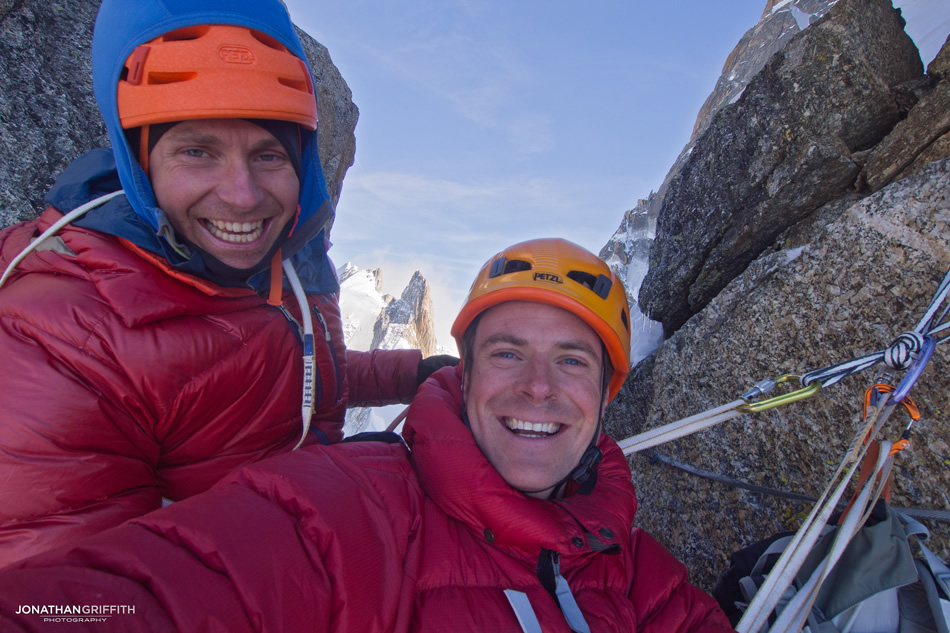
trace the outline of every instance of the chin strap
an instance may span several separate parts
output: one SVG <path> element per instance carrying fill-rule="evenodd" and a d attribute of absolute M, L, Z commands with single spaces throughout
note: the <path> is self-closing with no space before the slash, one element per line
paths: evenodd
<path fill-rule="evenodd" d="M 593 444 L 587 447 L 578 464 L 570 473 L 559 481 L 553 488 L 548 498 L 556 499 L 573 494 L 591 494 L 597 480 L 597 469 L 603 458 L 603 452 Z M 531 491 L 521 491 L 527 493 Z"/>
<path fill-rule="evenodd" d="M 578 465 L 569 476 L 569 480 L 576 483 L 580 488 L 576 491 L 582 494 L 589 494 L 593 488 L 597 478 L 597 470 L 603 458 L 603 453 L 597 446 L 590 446 L 586 450 L 580 460 Z"/>

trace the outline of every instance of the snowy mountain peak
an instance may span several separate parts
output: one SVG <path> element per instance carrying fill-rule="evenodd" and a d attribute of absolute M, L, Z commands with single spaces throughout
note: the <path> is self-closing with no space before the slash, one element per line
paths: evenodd
<path fill-rule="evenodd" d="M 371 349 L 387 349 L 414 348 L 422 350 L 423 355 L 427 356 L 436 353 L 436 340 L 432 315 L 433 311 L 429 284 L 420 272 L 416 270 L 399 299 L 389 303 L 375 324 Z"/>
<path fill-rule="evenodd" d="M 362 269 L 349 262 L 337 269 L 341 287 L 340 303 L 347 349 L 364 351 L 402 349 L 418 349 L 426 356 L 445 352 L 438 347 L 435 332 L 430 286 L 422 273 L 416 271 L 398 299 L 384 292 L 382 285 L 383 273 L 381 269 Z M 383 430 L 390 419 L 398 414 L 402 407 L 384 407 L 377 409 L 352 408 L 347 411 L 344 433 L 348 435 L 367 430 Z"/>

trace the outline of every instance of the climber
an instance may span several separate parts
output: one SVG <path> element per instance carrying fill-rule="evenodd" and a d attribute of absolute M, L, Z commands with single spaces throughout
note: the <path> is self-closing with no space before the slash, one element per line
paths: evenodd
<path fill-rule="evenodd" d="M 303 443 L 340 441 L 346 407 L 408 402 L 427 373 L 452 359 L 422 357 L 418 350 L 360 353 L 345 350 L 334 269 L 327 255 L 327 231 L 334 214 L 317 152 L 317 100 L 304 52 L 286 9 L 279 0 L 193 0 L 185 4 L 156 0 L 103 0 L 98 13 L 93 42 L 93 83 L 113 148 L 93 150 L 69 165 L 47 196 L 48 209 L 37 219 L 0 232 L 0 355 L 5 363 L 0 385 L 0 566 L 104 529 L 206 489 L 231 470 Z"/>
<path fill-rule="evenodd" d="M 688 583 L 686 569 L 642 529 L 633 527 L 636 500 L 629 467 L 617 445 L 601 431 L 602 414 L 628 374 L 630 333 L 624 286 L 602 260 L 570 242 L 545 238 L 514 245 L 491 258 L 481 270 L 451 331 L 461 349 L 462 366 L 440 368 L 422 385 L 411 404 L 404 431 L 405 445 L 392 433 L 356 436 L 334 446 L 315 445 L 253 464 L 201 494 L 73 546 L 23 561 L 0 572 L 0 625 L 17 631 L 38 629 L 42 618 L 17 606 L 85 602 L 132 605 L 136 613 L 117 617 L 112 623 L 129 630 L 344 631 L 731 631 L 727 619 L 710 597 Z"/>

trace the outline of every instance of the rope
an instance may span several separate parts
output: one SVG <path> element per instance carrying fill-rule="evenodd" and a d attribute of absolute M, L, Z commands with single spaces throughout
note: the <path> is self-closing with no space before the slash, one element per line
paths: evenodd
<path fill-rule="evenodd" d="M 906 370 L 926 363 L 916 363 L 921 354 L 932 353 L 935 346 L 950 340 L 950 335 L 938 340 L 935 335 L 950 328 L 950 321 L 941 323 L 950 311 L 950 305 L 946 305 L 938 317 L 938 312 L 950 293 L 950 269 L 937 289 L 926 311 L 914 330 L 900 334 L 886 349 L 868 355 L 804 374 L 801 379 L 801 385 L 806 386 L 815 381 L 819 382 L 825 387 L 832 385 L 846 377 L 867 369 L 881 362 L 896 370 Z"/>
<path fill-rule="evenodd" d="M 743 406 L 747 403 L 741 399 L 654 429 L 649 430 L 618 442 L 625 456 L 661 444 L 671 441 L 733 418 L 744 413 L 739 407 Z"/>
<path fill-rule="evenodd" d="M 22 260 L 39 246 L 45 240 L 59 231 L 62 227 L 85 214 L 90 210 L 99 206 L 111 199 L 119 195 L 124 194 L 124 190 L 119 190 L 104 195 L 90 201 L 78 207 L 61 218 L 35 239 L 22 251 L 12 260 L 0 278 L 0 287 L 4 284 L 15 268 Z"/>
<path fill-rule="evenodd" d="M 303 322 L 302 332 L 303 346 L 302 360 L 303 364 L 303 376 L 301 410 L 302 433 L 293 450 L 300 448 L 305 440 L 309 429 L 314 406 L 315 380 L 314 332 L 308 299 L 290 259 L 283 260 L 283 268 L 296 298 Z"/>
<path fill-rule="evenodd" d="M 729 486 L 760 494 L 797 501 L 812 503 L 818 501 L 817 497 L 754 484 L 684 463 L 654 450 L 649 450 L 644 453 L 651 463 L 659 462 L 691 474 L 722 483 Z M 919 520 L 928 520 L 946 522 L 950 522 L 950 511 L 921 508 L 894 508 L 900 512 Z M 847 504 L 839 503 L 837 507 L 843 509 Z"/>

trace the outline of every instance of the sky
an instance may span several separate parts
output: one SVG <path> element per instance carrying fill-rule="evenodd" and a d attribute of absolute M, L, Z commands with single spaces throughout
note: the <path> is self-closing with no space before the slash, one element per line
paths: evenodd
<path fill-rule="evenodd" d="M 626 212 L 657 188 L 688 140 L 699 109 L 716 84 L 726 58 L 744 33 L 759 21 L 767 0 L 682 1 L 596 0 L 592 2 L 520 0 L 284 0 L 295 23 L 326 47 L 349 87 L 360 113 L 356 131 L 356 161 L 346 174 L 332 234 L 331 258 L 338 267 L 349 261 L 362 268 L 383 268 L 385 291 L 398 296 L 415 270 L 421 271 L 432 287 L 438 343 L 452 349 L 449 328 L 480 266 L 503 247 L 535 237 L 565 237 L 596 253 L 610 239 Z M 904 0 L 905 13 L 928 14 L 931 19 L 915 21 L 922 38 L 942 44 L 950 27 L 950 0 Z"/>

